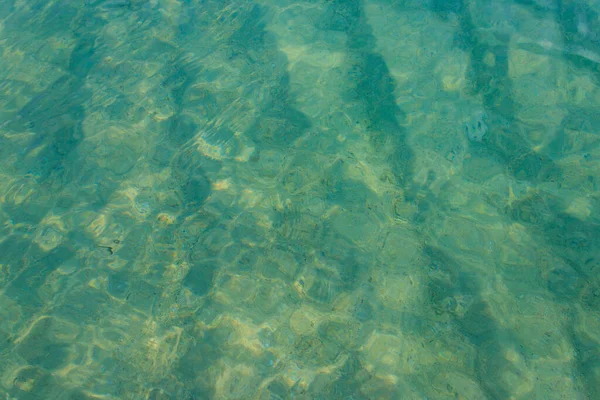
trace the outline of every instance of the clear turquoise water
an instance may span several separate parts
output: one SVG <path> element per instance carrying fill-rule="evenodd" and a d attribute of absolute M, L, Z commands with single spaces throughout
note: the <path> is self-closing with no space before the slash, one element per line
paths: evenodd
<path fill-rule="evenodd" d="M 0 0 L 0 396 L 7 399 L 600 399 L 600 140 L 600 3 L 594 0 L 432 1 L 368 1 Z"/>

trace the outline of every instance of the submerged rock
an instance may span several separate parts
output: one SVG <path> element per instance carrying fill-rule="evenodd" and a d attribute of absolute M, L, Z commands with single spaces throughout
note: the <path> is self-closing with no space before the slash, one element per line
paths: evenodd
<path fill-rule="evenodd" d="M 475 142 L 482 142 L 483 138 L 486 134 L 488 130 L 488 128 L 485 122 L 487 118 L 487 114 L 483 112 L 479 112 L 474 114 L 472 118 L 464 124 L 465 133 L 470 141 Z"/>

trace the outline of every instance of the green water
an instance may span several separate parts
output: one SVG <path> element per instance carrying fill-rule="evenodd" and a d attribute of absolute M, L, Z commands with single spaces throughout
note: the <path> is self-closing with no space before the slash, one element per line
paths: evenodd
<path fill-rule="evenodd" d="M 592 400 L 600 398 L 600 6 L 597 0 L 432 1 L 349 0 L 0 0 L 0 399 L 333 399 Z"/>

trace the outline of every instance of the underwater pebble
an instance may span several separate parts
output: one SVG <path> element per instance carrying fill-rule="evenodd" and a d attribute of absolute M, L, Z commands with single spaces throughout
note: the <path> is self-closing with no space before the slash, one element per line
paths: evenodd
<path fill-rule="evenodd" d="M 487 114 L 481 112 L 474 115 L 464 126 L 466 134 L 469 140 L 475 142 L 482 142 L 483 138 L 487 132 L 488 128 L 484 120 L 487 119 Z"/>

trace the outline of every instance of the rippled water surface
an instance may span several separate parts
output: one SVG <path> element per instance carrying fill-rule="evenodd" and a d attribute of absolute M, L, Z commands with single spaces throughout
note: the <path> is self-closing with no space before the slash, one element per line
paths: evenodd
<path fill-rule="evenodd" d="M 2 399 L 324 399 L 594 400 L 600 398 L 600 4 L 597 0 L 397 0 L 0 0 L 0 395 Z"/>

